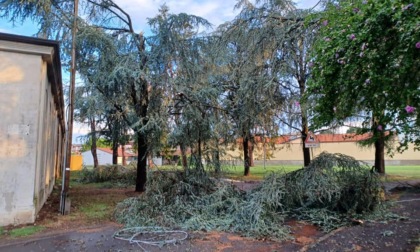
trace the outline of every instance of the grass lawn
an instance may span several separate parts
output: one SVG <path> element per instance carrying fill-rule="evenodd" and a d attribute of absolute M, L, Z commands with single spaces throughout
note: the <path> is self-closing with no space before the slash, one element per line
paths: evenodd
<path fill-rule="evenodd" d="M 298 165 L 272 166 L 268 166 L 267 165 L 265 169 L 262 165 L 258 165 L 250 168 L 250 176 L 246 177 L 243 176 L 244 168 L 239 166 L 226 168 L 225 167 L 226 176 L 233 179 L 244 180 L 262 180 L 266 174 L 267 175 L 272 172 L 276 172 L 281 171 L 290 172 L 302 168 L 302 166 Z M 414 179 L 420 179 L 420 166 L 386 166 L 387 179 L 391 180 Z"/>
<path fill-rule="evenodd" d="M 420 165 L 418 166 L 386 166 L 385 168 L 386 174 L 392 178 L 394 177 L 398 179 L 398 178 L 405 179 L 420 179 Z"/>

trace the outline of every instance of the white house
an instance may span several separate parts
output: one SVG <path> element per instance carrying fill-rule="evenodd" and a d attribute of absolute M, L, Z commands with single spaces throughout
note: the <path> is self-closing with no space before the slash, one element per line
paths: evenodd
<path fill-rule="evenodd" d="M 65 131 L 64 108 L 59 51 L 59 42 L 0 33 L 0 184 L 0 226 L 12 224 L 34 223 L 37 214 L 52 191 L 55 179 L 62 169 Z"/>
<path fill-rule="evenodd" d="M 112 164 L 112 149 L 108 148 L 104 148 L 99 147 L 97 150 L 98 163 L 99 165 L 103 165 Z M 83 165 L 88 166 L 93 166 L 94 164 L 93 160 L 93 156 L 90 150 L 89 151 L 85 151 L 81 154 L 83 158 Z M 127 164 L 131 163 L 133 161 L 137 161 L 137 153 L 134 152 L 130 149 L 126 149 L 124 152 L 124 156 Z M 160 157 L 153 157 L 153 159 L 147 163 L 152 166 L 162 166 L 162 158 Z M 118 159 L 117 163 L 121 165 L 123 164 L 123 153 L 122 148 L 118 148 Z"/>
<path fill-rule="evenodd" d="M 103 165 L 112 164 L 112 153 L 113 155 L 112 149 L 108 148 L 103 148 L 99 147 L 98 149 L 97 147 L 97 153 L 98 161 L 99 165 Z M 94 164 L 93 160 L 93 156 L 90 150 L 82 152 L 83 161 L 83 164 L 87 166 L 93 166 Z M 137 159 L 137 155 L 135 153 L 126 151 L 125 150 L 124 155 L 127 164 Z M 118 164 L 123 164 L 123 155 L 122 148 L 118 148 Z"/>

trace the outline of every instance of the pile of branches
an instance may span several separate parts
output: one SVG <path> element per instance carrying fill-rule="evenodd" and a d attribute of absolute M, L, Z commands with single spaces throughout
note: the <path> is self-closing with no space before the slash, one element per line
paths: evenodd
<path fill-rule="evenodd" d="M 341 154 L 332 154 L 324 152 L 314 159 L 308 167 L 286 174 L 283 178 L 287 192 L 283 202 L 291 212 L 294 217 L 311 222 L 320 226 L 327 231 L 349 223 L 351 221 L 375 210 L 383 201 L 383 188 L 378 174 L 371 170 L 367 164 L 358 161 L 351 157 Z"/>
<path fill-rule="evenodd" d="M 348 224 L 352 218 L 373 211 L 377 205 L 381 203 L 380 191 L 381 187 L 378 176 L 366 166 L 346 155 L 322 153 L 318 158 L 314 159 L 310 166 L 290 173 L 279 172 L 270 174 L 256 189 L 246 192 L 240 191 L 232 184 L 211 178 L 203 171 L 199 169 L 189 170 L 185 172 L 175 171 L 171 172 L 155 171 L 149 173 L 148 188 L 146 192 L 139 197 L 127 199 L 116 206 L 115 216 L 118 221 L 129 227 L 144 226 L 158 226 L 191 230 L 213 230 L 235 232 L 246 236 L 279 240 L 287 238 L 289 232 L 288 228 L 284 223 L 284 219 L 292 217 L 302 219 L 318 225 L 327 230 Z"/>

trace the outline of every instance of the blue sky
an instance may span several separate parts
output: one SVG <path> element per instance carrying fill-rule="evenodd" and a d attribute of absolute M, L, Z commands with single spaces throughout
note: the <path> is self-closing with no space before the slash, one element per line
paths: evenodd
<path fill-rule="evenodd" d="M 134 25 L 137 32 L 143 31 L 148 28 L 147 19 L 153 17 L 157 14 L 159 7 L 165 3 L 169 8 L 171 13 L 178 13 L 182 12 L 202 17 L 206 19 L 216 27 L 222 23 L 233 19 L 238 12 L 238 10 L 234 10 L 234 6 L 237 2 L 237 0 L 114 0 L 120 7 L 129 13 L 133 20 Z M 8 20 L 0 19 L 0 32 L 10 33 L 29 36 L 36 33 L 36 25 L 28 21 L 23 24 L 14 24 L 8 23 Z M 320 0 L 294 0 L 299 8 L 311 8 Z"/>
<path fill-rule="evenodd" d="M 182 12 L 202 17 L 206 19 L 216 27 L 224 22 L 232 20 L 238 13 L 238 10 L 234 10 L 234 7 L 238 0 L 114 0 L 123 10 L 127 11 L 133 20 L 134 26 L 137 32 L 145 31 L 148 27 L 147 22 L 147 18 L 154 17 L 157 13 L 160 6 L 165 3 L 169 8 L 171 13 L 180 13 Z M 37 26 L 28 20 L 22 24 L 14 24 L 8 23 L 8 20 L 0 19 L 0 32 L 29 36 L 34 35 L 37 31 Z M 79 142 L 78 136 L 86 134 L 89 130 L 86 126 L 76 123 L 73 130 L 73 143 Z M 298 8 L 311 8 L 320 0 L 294 0 Z M 63 73 L 63 85 L 68 85 L 68 74 Z"/>

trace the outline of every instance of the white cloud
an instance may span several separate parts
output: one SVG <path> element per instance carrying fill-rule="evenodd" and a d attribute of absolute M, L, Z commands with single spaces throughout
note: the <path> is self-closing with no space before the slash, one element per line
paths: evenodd
<path fill-rule="evenodd" d="M 299 8 L 306 9 L 311 8 L 317 5 L 317 3 L 321 0 L 296 0 L 295 2 L 297 3 L 297 7 Z"/>
<path fill-rule="evenodd" d="M 123 9 L 129 13 L 135 26 L 138 31 L 143 31 L 148 29 L 147 18 L 154 18 L 158 13 L 158 9 L 165 3 L 169 8 L 170 12 L 175 14 L 182 13 L 190 14 L 202 17 L 206 19 L 216 27 L 226 21 L 233 19 L 238 12 L 239 11 L 234 11 L 234 6 L 237 0 L 159 0 L 115 0 L 116 3 Z"/>
<path fill-rule="evenodd" d="M 166 4 L 169 8 L 170 12 L 177 14 L 182 12 L 202 17 L 206 19 L 215 26 L 214 28 L 223 23 L 231 20 L 238 14 L 239 10 L 235 10 L 234 7 L 238 0 L 114 0 L 121 8 L 128 12 L 131 17 L 137 32 L 148 30 L 149 28 L 147 24 L 147 18 L 152 18 L 156 16 L 161 5 Z M 319 0 L 296 0 L 298 8 L 309 8 L 314 6 Z"/>
<path fill-rule="evenodd" d="M 152 18 L 156 16 L 161 5 L 166 3 L 169 8 L 171 13 L 177 14 L 182 12 L 202 17 L 212 23 L 214 28 L 223 23 L 231 20 L 238 14 L 239 10 L 234 10 L 234 7 L 238 0 L 114 0 L 121 8 L 129 14 L 133 21 L 136 32 L 144 31 L 148 31 L 149 27 L 147 23 L 147 18 Z M 28 21 L 21 25 L 13 26 L 4 19 L 0 19 L 0 32 L 11 33 L 26 35 L 33 35 L 37 29 L 35 25 Z M 309 8 L 314 6 L 319 0 L 296 0 L 298 8 Z"/>

